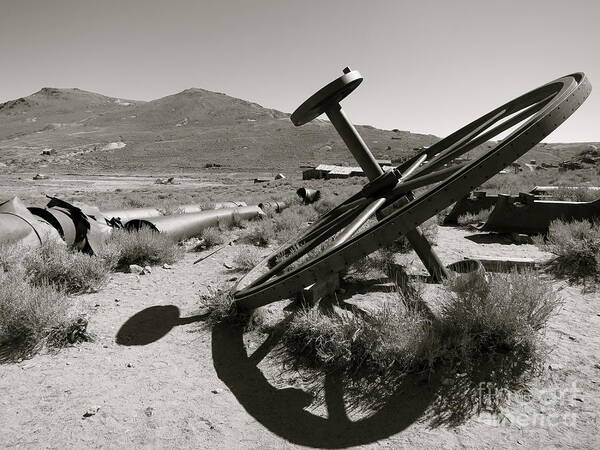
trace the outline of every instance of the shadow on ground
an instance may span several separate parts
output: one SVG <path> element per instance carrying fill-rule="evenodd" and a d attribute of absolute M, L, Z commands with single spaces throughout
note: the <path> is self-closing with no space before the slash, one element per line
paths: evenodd
<path fill-rule="evenodd" d="M 464 238 L 479 244 L 492 244 L 511 245 L 515 245 L 532 244 L 533 240 L 530 236 L 524 235 L 519 235 L 503 233 L 480 233 L 466 236 Z"/>
<path fill-rule="evenodd" d="M 244 325 L 234 324 L 219 324 L 213 329 L 212 338 L 213 362 L 218 376 L 228 387 L 247 412 L 272 432 L 295 444 L 317 447 L 339 448 L 370 443 L 400 432 L 412 424 L 422 416 L 435 397 L 435 390 L 432 386 L 415 383 L 415 380 L 406 380 L 404 386 L 398 386 L 397 394 L 389 398 L 385 406 L 372 415 L 360 420 L 352 421 L 347 417 L 344 395 L 343 382 L 333 374 L 325 375 L 325 401 L 328 414 L 326 418 L 315 415 L 305 410 L 312 402 L 313 396 L 301 389 L 293 388 L 278 389 L 272 386 L 257 366 L 261 359 L 278 343 L 269 338 L 251 355 L 247 354 L 243 341 Z"/>
<path fill-rule="evenodd" d="M 357 383 L 335 373 L 314 372 L 314 379 L 308 381 L 321 383 L 319 399 L 316 403 L 313 389 L 305 390 L 294 387 L 278 388 L 272 385 L 257 365 L 270 355 L 273 361 L 282 362 L 282 373 L 297 371 L 294 363 L 281 358 L 280 337 L 296 308 L 287 308 L 288 316 L 251 355 L 247 353 L 244 336 L 247 325 L 242 321 L 217 324 L 212 330 L 212 346 L 213 364 L 218 377 L 223 381 L 244 409 L 268 430 L 292 443 L 313 447 L 341 448 L 372 443 L 399 433 L 418 421 L 426 421 L 431 428 L 458 426 L 482 411 L 497 412 L 502 398 L 498 395 L 522 388 L 527 379 L 522 376 L 528 367 L 521 365 L 510 355 L 464 370 L 440 367 L 432 372 L 405 375 L 392 379 L 384 379 L 374 373 Z M 146 345 L 160 339 L 176 326 L 206 320 L 206 314 L 182 318 L 176 305 L 150 307 L 137 313 L 125 322 L 117 333 L 116 340 L 120 345 Z M 315 404 L 326 407 L 327 415 L 323 417 L 309 412 Z M 353 414 L 358 411 L 367 414 Z M 349 416 L 360 417 L 354 420 Z"/>
<path fill-rule="evenodd" d="M 208 315 L 204 314 L 185 318 L 181 318 L 179 308 L 173 305 L 162 305 L 147 308 L 137 313 L 126 321 L 119 330 L 116 336 L 116 344 L 128 346 L 146 345 L 154 342 L 166 336 L 175 326 L 187 324 L 203 320 Z"/>

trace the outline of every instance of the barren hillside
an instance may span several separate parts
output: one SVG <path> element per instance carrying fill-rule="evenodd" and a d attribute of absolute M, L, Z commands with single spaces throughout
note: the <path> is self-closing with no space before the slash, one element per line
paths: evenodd
<path fill-rule="evenodd" d="M 354 163 L 351 156 L 329 122 L 320 119 L 299 128 L 292 126 L 288 114 L 250 102 L 202 89 L 188 89 L 176 94 L 148 102 L 119 99 L 77 89 L 44 88 L 29 96 L 0 104 L 0 170 L 11 172 L 30 170 L 46 172 L 165 172 L 192 172 L 211 164 L 220 164 L 226 170 L 297 170 L 301 164 L 332 163 Z M 438 141 L 437 136 L 398 131 L 381 130 L 368 126 L 359 126 L 359 131 L 378 158 L 399 159 L 413 153 L 414 149 Z M 579 152 L 584 144 L 558 145 L 541 144 L 524 158 L 550 162 L 562 161 Z"/>

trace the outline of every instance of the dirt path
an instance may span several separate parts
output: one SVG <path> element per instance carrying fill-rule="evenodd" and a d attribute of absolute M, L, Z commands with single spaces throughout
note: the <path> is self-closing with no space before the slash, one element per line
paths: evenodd
<path fill-rule="evenodd" d="M 302 390 L 303 380 L 292 376 L 279 379 L 280 369 L 267 356 L 271 347 L 229 328 L 218 327 L 213 333 L 201 327 L 198 292 L 205 292 L 208 285 L 223 286 L 234 274 L 223 267 L 240 248 L 230 247 L 199 265 L 191 264 L 201 254 L 189 254 L 171 269 L 155 268 L 150 275 L 115 274 L 103 291 L 75 299 L 89 315 L 89 330 L 96 335 L 95 341 L 68 348 L 55 355 L 43 354 L 19 363 L 0 366 L 0 448 L 284 448 L 299 445 L 329 447 L 358 446 L 394 448 L 599 448 L 597 413 L 600 408 L 600 294 L 581 294 L 581 289 L 556 282 L 566 305 L 548 327 L 547 341 L 553 349 L 548 361 L 549 369 L 530 387 L 531 398 L 513 398 L 501 418 L 481 415 L 456 428 L 436 427 L 430 411 L 437 395 L 426 386 L 408 388 L 370 417 L 357 418 L 345 411 L 340 388 L 331 377 L 324 380 L 327 388 L 326 406 L 309 408 L 311 398 Z M 458 233 L 442 232 L 438 238 L 438 249 L 465 248 L 465 239 Z M 488 253 L 515 251 L 505 244 L 482 244 Z"/>

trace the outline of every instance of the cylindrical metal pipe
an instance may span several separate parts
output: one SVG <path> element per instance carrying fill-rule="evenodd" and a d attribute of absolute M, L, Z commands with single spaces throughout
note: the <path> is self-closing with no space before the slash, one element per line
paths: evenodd
<path fill-rule="evenodd" d="M 135 219 L 139 219 L 151 217 L 157 217 L 162 215 L 158 209 L 154 208 L 133 208 L 131 209 L 116 209 L 112 210 L 102 211 L 102 214 L 109 220 L 116 218 L 120 220 L 124 224 L 129 221 Z"/>
<path fill-rule="evenodd" d="M 247 220 L 265 216 L 264 212 L 257 206 L 248 206 L 237 208 L 229 208 L 203 211 L 198 213 L 174 215 L 132 220 L 125 224 L 125 228 L 132 230 L 138 230 L 142 228 L 147 227 L 156 231 L 167 234 L 176 240 L 183 240 L 200 234 L 204 229 L 212 226 L 227 225 L 232 223 L 236 220 Z"/>
<path fill-rule="evenodd" d="M 377 162 L 364 141 L 355 128 L 350 122 L 339 104 L 335 104 L 326 111 L 326 114 L 337 131 L 344 141 L 347 146 L 370 181 L 383 174 L 383 170 Z"/>

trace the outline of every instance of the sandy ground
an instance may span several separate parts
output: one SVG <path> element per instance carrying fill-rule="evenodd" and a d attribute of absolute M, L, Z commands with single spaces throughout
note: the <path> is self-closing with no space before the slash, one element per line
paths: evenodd
<path fill-rule="evenodd" d="M 271 345 L 234 327 L 218 327 L 211 332 L 204 327 L 197 294 L 206 293 L 209 286 L 222 286 L 238 275 L 223 267 L 241 248 L 229 247 L 201 264 L 191 265 L 201 254 L 189 254 L 171 269 L 155 268 L 149 276 L 116 273 L 101 292 L 76 297 L 75 301 L 89 317 L 89 328 L 96 340 L 67 348 L 56 354 L 45 353 L 19 363 L 0 365 L 0 448 L 228 448 L 345 447 L 359 445 L 372 448 L 599 448 L 600 372 L 600 293 L 583 294 L 580 287 L 553 282 L 566 304 L 551 321 L 545 337 L 552 350 L 545 373 L 529 386 L 530 395 L 511 398 L 501 416 L 479 415 L 456 427 L 440 425 L 433 405 L 445 402 L 431 386 L 407 386 L 378 410 L 367 415 L 355 416 L 344 402 L 343 388 L 329 375 L 324 381 L 326 403 L 313 407 L 302 377 L 283 370 L 270 355 Z M 440 228 L 437 249 L 446 263 L 466 256 L 501 255 L 545 258 L 534 246 L 490 239 L 481 244 L 465 237 L 475 234 L 464 230 Z"/>
<path fill-rule="evenodd" d="M 0 175 L 0 186 L 5 186 L 10 189 L 11 195 L 22 197 L 41 192 L 57 196 L 81 192 L 96 192 L 100 193 L 112 191 L 119 189 L 131 191 L 137 189 L 154 188 L 158 176 L 104 175 L 68 175 L 64 174 L 53 175 L 47 180 L 32 180 L 34 172 L 11 175 Z M 177 184 L 168 186 L 170 190 L 197 188 L 202 188 L 221 185 L 223 183 L 212 181 L 207 181 L 205 177 L 184 176 L 186 177 L 175 177 Z M 163 181 L 169 177 L 162 177 Z"/>

